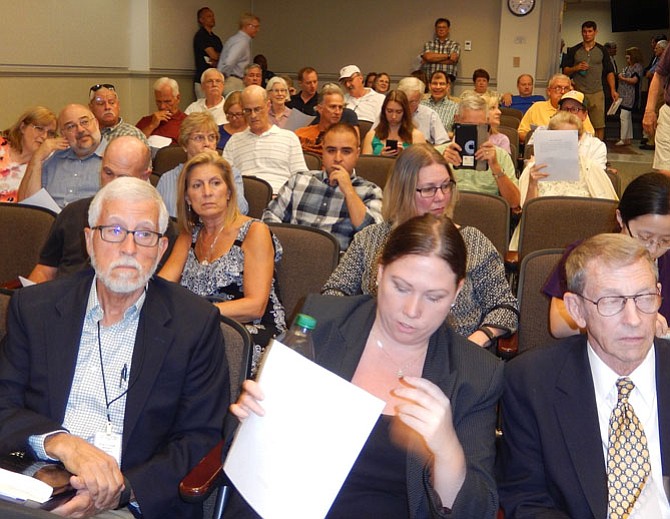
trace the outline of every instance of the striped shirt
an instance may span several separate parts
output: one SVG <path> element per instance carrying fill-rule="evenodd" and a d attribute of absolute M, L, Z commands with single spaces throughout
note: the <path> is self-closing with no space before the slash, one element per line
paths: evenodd
<path fill-rule="evenodd" d="M 344 195 L 338 187 L 329 185 L 326 171 L 310 171 L 295 174 L 283 185 L 277 196 L 263 213 L 263 222 L 279 222 L 311 226 L 333 234 L 337 239 L 343 252 L 347 249 L 355 233 L 368 225 L 382 222 L 381 210 L 382 191 L 376 184 L 357 176 L 353 171 L 351 178 L 352 186 L 367 208 L 365 218 L 360 226 L 354 227 L 349 214 Z"/>
<path fill-rule="evenodd" d="M 452 132 L 454 119 L 458 109 L 458 104 L 451 100 L 446 96 L 436 103 L 432 97 L 421 100 L 421 105 L 424 105 L 433 110 L 437 113 L 447 132 Z"/>
<path fill-rule="evenodd" d="M 249 176 L 256 176 L 265 180 L 272 186 L 273 192 L 277 193 L 282 186 L 292 174 L 303 171 L 308 171 L 299 139 L 292 131 L 281 129 L 274 125 L 260 135 L 256 135 L 248 128 L 241 132 L 234 134 L 227 143 L 221 156 L 230 163 L 237 174 Z"/>

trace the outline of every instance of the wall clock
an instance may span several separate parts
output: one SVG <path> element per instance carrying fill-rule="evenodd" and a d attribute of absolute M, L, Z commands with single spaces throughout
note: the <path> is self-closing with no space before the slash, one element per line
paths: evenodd
<path fill-rule="evenodd" d="M 532 11 L 535 6 L 536 0 L 507 0 L 507 4 L 510 12 L 516 16 L 523 16 L 527 15 Z"/>

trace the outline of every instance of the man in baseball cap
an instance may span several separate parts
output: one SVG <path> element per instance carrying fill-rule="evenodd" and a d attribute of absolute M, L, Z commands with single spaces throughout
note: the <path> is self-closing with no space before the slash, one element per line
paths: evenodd
<path fill-rule="evenodd" d="M 380 115 L 382 105 L 385 97 L 371 89 L 364 86 L 364 79 L 358 66 L 354 65 L 347 65 L 340 70 L 340 75 L 339 80 L 345 90 L 345 106 L 353 110 L 356 114 L 359 120 L 374 122 L 378 120 Z"/>

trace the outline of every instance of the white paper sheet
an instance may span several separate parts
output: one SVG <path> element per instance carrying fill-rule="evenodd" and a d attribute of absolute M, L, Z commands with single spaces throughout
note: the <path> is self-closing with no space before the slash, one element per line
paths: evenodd
<path fill-rule="evenodd" d="M 304 113 L 296 109 L 292 109 L 288 117 L 284 126 L 284 129 L 291 130 L 293 131 L 299 128 L 307 126 L 315 119 L 315 117 Z"/>
<path fill-rule="evenodd" d="M 548 164 L 542 171 L 549 174 L 543 181 L 579 181 L 578 134 L 577 130 L 539 130 L 533 133 L 535 164 Z"/>
<path fill-rule="evenodd" d="M 159 149 L 171 145 L 172 141 L 171 138 L 158 135 L 150 135 L 147 139 L 151 148 Z"/>
<path fill-rule="evenodd" d="M 262 403 L 265 413 L 263 417 L 253 415 L 244 421 L 238 430 L 224 465 L 225 472 L 249 504 L 265 519 L 317 519 L 325 517 L 374 425 L 384 407 L 384 402 L 296 353 L 277 341 L 273 341 L 266 355 L 259 379 L 265 398 Z"/>
<path fill-rule="evenodd" d="M 51 497 L 53 490 L 51 486 L 37 479 L 4 469 L 0 469 L 0 495 L 16 500 L 22 501 L 29 500 L 40 503 L 44 503 Z"/>
<path fill-rule="evenodd" d="M 34 194 L 20 201 L 19 204 L 35 206 L 45 208 L 51 210 L 57 214 L 61 212 L 61 209 L 45 188 L 42 188 Z"/>

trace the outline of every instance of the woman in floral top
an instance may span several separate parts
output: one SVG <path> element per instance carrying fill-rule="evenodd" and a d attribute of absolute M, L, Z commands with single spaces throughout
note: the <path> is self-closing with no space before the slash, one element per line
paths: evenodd
<path fill-rule="evenodd" d="M 621 120 L 620 140 L 614 145 L 618 146 L 629 145 L 633 137 L 632 120 L 632 111 L 638 103 L 640 81 L 644 74 L 642 62 L 642 55 L 638 47 L 632 47 L 625 50 L 625 56 L 627 65 L 624 69 L 618 76 L 619 84 L 618 91 L 621 101 L 620 122 Z"/>

